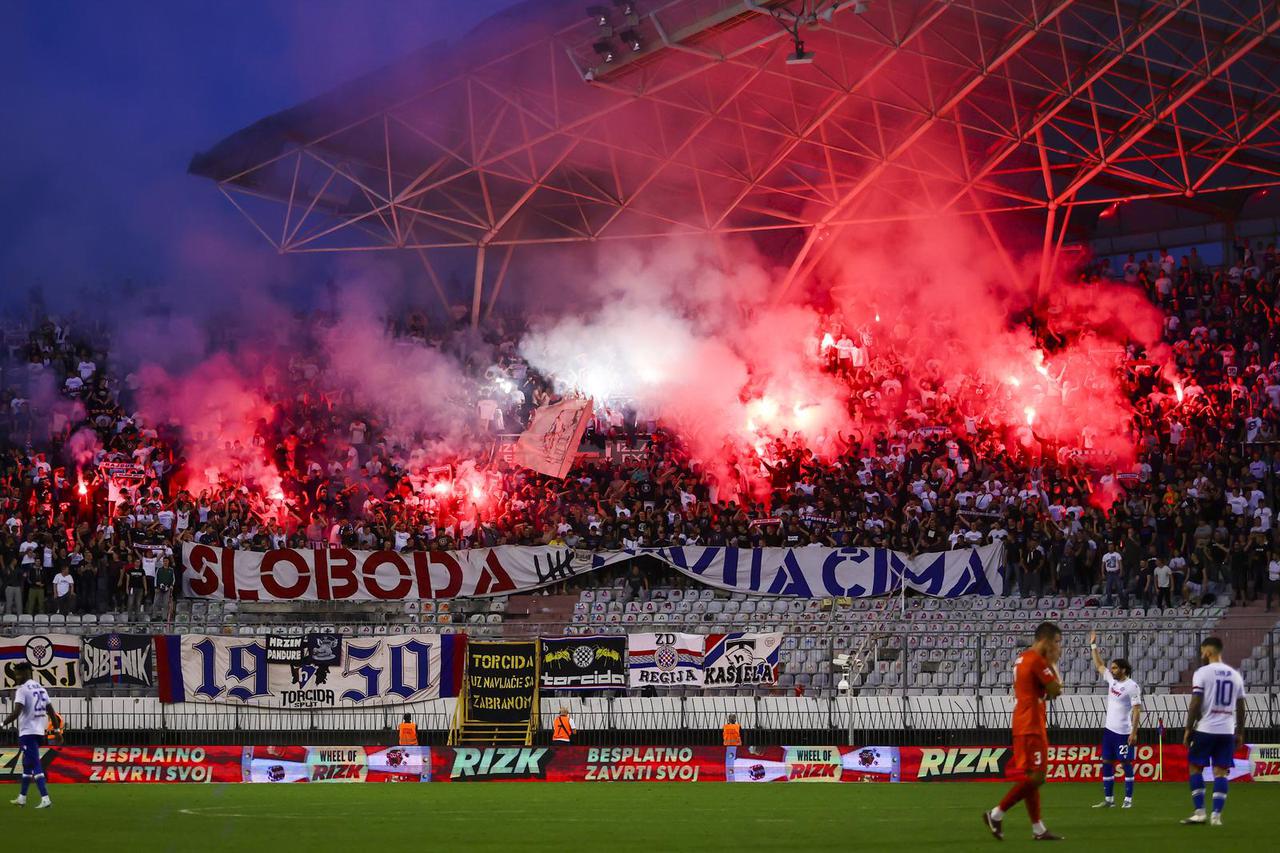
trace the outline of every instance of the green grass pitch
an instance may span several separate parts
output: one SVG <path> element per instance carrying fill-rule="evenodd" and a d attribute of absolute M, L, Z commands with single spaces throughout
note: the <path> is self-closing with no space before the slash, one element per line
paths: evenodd
<path fill-rule="evenodd" d="M 90 851 L 326 851 L 330 850 L 547 851 L 686 851 L 736 853 L 751 851 L 1016 850 L 1031 845 L 1029 823 L 1021 805 L 1006 818 L 1004 844 L 994 841 L 980 823 L 980 812 L 1003 795 L 1005 784 L 803 784 L 477 783 L 473 784 L 235 785 L 82 785 L 53 787 L 54 809 L 35 811 L 35 790 L 23 810 L 6 804 L 1 833 L 7 850 Z M 1093 851 L 1253 850 L 1271 846 L 1280 786 L 1245 784 L 1232 786 L 1223 827 L 1182 827 L 1177 821 L 1191 812 L 1186 784 L 1140 784 L 1134 810 L 1091 810 L 1090 805 L 1101 797 L 1098 785 L 1062 783 L 1043 790 L 1046 823 L 1072 847 Z M 0 786 L 5 802 L 17 794 L 17 785 Z"/>

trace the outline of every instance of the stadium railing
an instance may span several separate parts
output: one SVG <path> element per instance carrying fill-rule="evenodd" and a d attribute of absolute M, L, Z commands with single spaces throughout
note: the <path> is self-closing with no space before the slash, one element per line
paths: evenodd
<path fill-rule="evenodd" d="M 544 691 L 541 739 L 546 740 L 555 708 L 568 703 L 577 723 L 577 742 L 589 745 L 641 744 L 716 745 L 728 714 L 737 714 L 749 742 L 757 745 L 859 743 L 922 745 L 953 743 L 1000 743 L 1007 738 L 1012 699 L 1008 690 L 1013 659 L 1028 640 L 1021 631 L 925 631 L 894 626 L 871 636 L 865 667 L 850 674 L 851 689 L 842 693 L 834 687 L 842 675 L 830 661 L 861 637 L 854 631 L 789 635 L 794 647 L 783 650 L 783 685 L 725 690 L 680 689 L 583 694 Z M 68 724 L 67 742 L 84 744 L 217 743 L 255 744 L 387 743 L 403 713 L 413 714 L 424 743 L 443 743 L 453 718 L 454 700 L 447 699 L 371 708 L 294 710 L 193 703 L 163 706 L 149 689 L 83 688 L 51 691 Z M 1159 719 L 1174 738 L 1180 736 L 1199 639 L 1214 627 L 1198 619 L 1138 629 L 1102 628 L 1099 641 L 1105 658 L 1128 657 L 1148 702 L 1143 741 L 1154 742 Z M 1091 742 L 1102 725 L 1105 693 L 1089 656 L 1087 631 L 1067 630 L 1060 665 L 1067 694 L 1048 709 L 1053 736 L 1069 742 Z M 1273 742 L 1280 738 L 1279 629 L 1263 634 L 1218 630 L 1226 645 L 1228 663 L 1254 662 L 1247 670 L 1250 737 Z M 507 637 L 558 634 L 563 625 L 499 625 Z"/>

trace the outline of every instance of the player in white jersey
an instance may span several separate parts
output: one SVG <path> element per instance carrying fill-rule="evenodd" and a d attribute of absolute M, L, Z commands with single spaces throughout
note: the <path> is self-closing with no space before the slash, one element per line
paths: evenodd
<path fill-rule="evenodd" d="M 1218 826 L 1222 825 L 1221 814 L 1227 797 L 1229 773 L 1233 766 L 1235 749 L 1242 745 L 1246 714 L 1244 682 L 1238 671 L 1222 662 L 1223 641 L 1215 637 L 1208 637 L 1200 645 L 1201 658 L 1206 663 L 1195 672 L 1183 742 L 1188 746 L 1188 761 L 1194 814 L 1181 822 L 1187 825 L 1206 824 L 1204 804 L 1204 767 L 1213 765 L 1213 810 L 1208 822 Z"/>
<path fill-rule="evenodd" d="M 22 770 L 20 795 L 10 802 L 20 807 L 26 805 L 26 798 L 30 783 L 34 778 L 41 796 L 41 802 L 35 808 L 47 808 L 51 806 L 45 775 L 41 766 L 40 750 L 50 714 L 55 713 L 45 688 L 34 679 L 31 665 L 24 660 L 16 665 L 15 674 L 18 681 L 22 682 L 15 692 L 13 709 L 3 723 L 3 728 L 17 721 L 22 755 Z"/>
<path fill-rule="evenodd" d="M 1131 808 L 1135 778 L 1133 758 L 1142 714 L 1142 699 L 1140 686 L 1132 678 L 1132 666 L 1126 659 L 1116 658 L 1107 665 L 1098 649 L 1096 631 L 1090 635 L 1090 649 L 1095 668 L 1104 678 L 1108 687 L 1106 722 L 1102 742 L 1102 769 L 1104 800 L 1096 804 L 1094 808 L 1114 808 L 1114 772 L 1117 764 L 1121 765 L 1124 776 L 1125 794 L 1121 808 Z"/>

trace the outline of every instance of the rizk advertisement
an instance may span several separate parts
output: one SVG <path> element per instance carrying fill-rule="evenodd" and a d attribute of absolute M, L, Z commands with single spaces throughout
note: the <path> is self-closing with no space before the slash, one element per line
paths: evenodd
<path fill-rule="evenodd" d="M 428 781 L 430 774 L 430 748 L 417 746 L 365 747 L 357 746 L 333 747 L 292 746 L 287 747 L 258 746 L 243 748 L 243 781 L 255 783 L 291 783 L 411 782 Z"/>
<path fill-rule="evenodd" d="M 900 749 L 902 781 L 936 782 L 941 781 L 992 781 L 1023 779 L 1024 769 L 1014 763 L 1012 746 L 955 746 L 933 748 L 904 747 Z M 1101 782 L 1101 748 L 1096 745 L 1049 745 L 1046 777 L 1048 781 Z M 1138 781 L 1186 782 L 1188 778 L 1187 749 L 1181 744 L 1165 744 L 1162 751 L 1157 745 L 1141 744 L 1135 748 L 1135 773 Z M 1229 778 L 1244 781 L 1250 777 L 1249 749 L 1239 749 Z"/>
<path fill-rule="evenodd" d="M 900 759 L 898 747 L 877 746 L 803 747 L 765 747 L 754 751 L 744 747 L 726 749 L 726 777 L 733 782 L 900 782 Z"/>
<path fill-rule="evenodd" d="M 472 747 L 438 748 L 432 750 L 432 781 L 470 782 L 479 781 L 671 782 L 690 782 L 725 781 L 725 749 L 712 747 L 571 747 Z"/>
<path fill-rule="evenodd" d="M 1264 782 L 1280 782 L 1280 745 L 1275 744 L 1249 745 L 1249 759 L 1251 767 L 1253 781 Z"/>

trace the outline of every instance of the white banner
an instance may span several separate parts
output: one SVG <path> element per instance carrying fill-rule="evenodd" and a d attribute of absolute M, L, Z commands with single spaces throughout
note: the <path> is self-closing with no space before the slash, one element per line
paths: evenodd
<path fill-rule="evenodd" d="M 705 639 L 703 635 L 679 633 L 631 633 L 628 638 L 629 681 L 631 687 L 703 686 L 704 682 L 704 659 Z"/>
<path fill-rule="evenodd" d="M 482 549 L 400 553 L 389 551 L 354 551 L 347 549 L 289 549 L 255 552 L 188 543 L 183 546 L 182 588 L 186 597 L 251 601 L 389 601 L 494 596 L 535 589 L 643 555 L 654 557 L 704 584 L 730 592 L 799 598 L 872 597 L 898 593 L 902 588 L 936 597 L 1003 594 L 1002 544 L 913 556 L 884 549 L 851 548 L 762 548 L 690 547 L 591 552 L 541 546 L 503 546 Z"/>
<path fill-rule="evenodd" d="M 187 543 L 183 547 L 182 591 L 186 597 L 256 601 L 390 601 L 493 596 L 534 589 L 571 578 L 579 572 L 598 568 L 588 556 L 575 555 L 570 549 L 541 546 L 502 546 L 484 549 L 400 553 L 392 551 L 354 551 L 346 549 L 286 549 L 256 552 Z M 632 555 L 621 555 L 618 560 L 630 559 Z"/>
<path fill-rule="evenodd" d="M 885 549 L 853 547 L 833 548 L 817 547 L 748 549 L 705 546 L 650 549 L 595 554 L 595 566 L 617 563 L 621 555 L 647 554 L 662 560 L 677 570 L 710 586 L 731 592 L 799 598 L 848 597 L 872 597 L 899 593 L 905 582 L 907 590 L 935 597 L 954 598 L 969 595 L 1003 595 L 1004 585 L 1001 570 L 1004 560 L 1003 543 L 997 542 L 987 546 L 916 555 Z"/>
<path fill-rule="evenodd" d="M 777 682 L 780 649 L 783 638 L 782 632 L 758 633 L 735 632 L 726 634 L 714 634 L 707 637 L 704 661 L 705 687 L 710 688 L 734 688 L 746 686 L 773 685 Z"/>
<path fill-rule="evenodd" d="M 286 709 L 311 708 L 322 709 L 382 705 L 400 705 L 420 700 L 458 695 L 466 640 L 464 635 L 416 634 L 354 637 L 320 634 L 310 636 L 323 638 L 323 655 L 315 653 L 296 663 L 271 663 L 271 638 L 210 635 L 162 635 L 155 638 L 159 693 L 163 703 L 195 702 L 261 706 Z"/>
<path fill-rule="evenodd" d="M 527 429 L 519 436 L 514 451 L 514 458 L 517 463 L 542 474 L 561 479 L 567 476 L 593 410 L 592 399 L 570 398 L 558 403 L 538 408 L 534 413 Z"/>
<path fill-rule="evenodd" d="M 73 688 L 81 686 L 79 666 L 80 638 L 74 635 L 51 633 L 0 638 L 0 664 L 3 674 L 0 680 L 0 687 L 11 688 L 19 686 L 16 670 L 17 665 L 24 661 L 32 666 L 34 678 L 42 685 L 49 688 Z"/>

